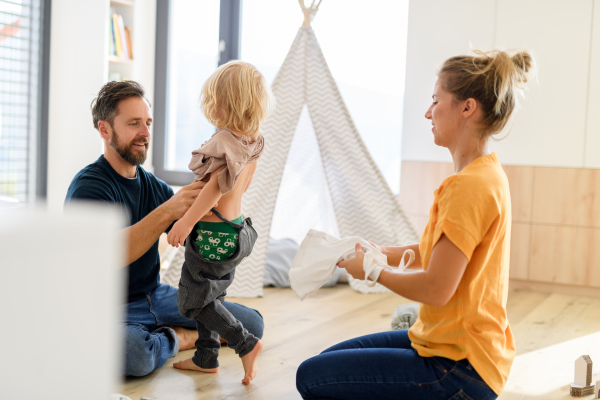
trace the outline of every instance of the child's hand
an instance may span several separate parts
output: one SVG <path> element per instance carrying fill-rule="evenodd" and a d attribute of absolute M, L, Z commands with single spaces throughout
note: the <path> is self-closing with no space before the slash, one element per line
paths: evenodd
<path fill-rule="evenodd" d="M 363 266 L 364 252 L 362 247 L 360 243 L 356 243 L 355 247 L 356 253 L 356 257 L 341 261 L 338 263 L 338 267 L 346 269 L 349 274 L 356 279 L 363 280 L 365 277 Z"/>
<path fill-rule="evenodd" d="M 184 245 L 185 240 L 192 230 L 194 225 L 187 223 L 184 219 L 180 219 L 182 220 L 177 221 L 171 229 L 167 237 L 167 240 L 170 245 L 174 247 L 179 247 L 179 245 Z"/>

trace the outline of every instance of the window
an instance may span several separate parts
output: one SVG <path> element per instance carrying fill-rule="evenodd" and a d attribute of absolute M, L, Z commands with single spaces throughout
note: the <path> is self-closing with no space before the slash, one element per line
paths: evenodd
<path fill-rule="evenodd" d="M 193 150 L 197 148 L 214 133 L 214 128 L 205 120 L 199 107 L 199 96 L 202 85 L 219 63 L 238 58 L 256 65 L 270 84 L 276 75 L 303 20 L 303 16 L 297 1 L 267 0 L 242 2 L 238 0 L 158 0 L 154 159 L 156 175 L 171 184 L 183 185 L 192 181 L 193 177 L 187 168 Z M 322 3 L 312 25 L 334 78 L 356 126 L 372 156 L 394 193 L 399 193 L 402 119 L 408 15 L 408 1 L 374 0 L 368 3 L 360 0 L 327 0 Z"/>
<path fill-rule="evenodd" d="M 184 185 L 193 182 L 193 176 L 188 167 L 192 150 L 199 148 L 216 130 L 205 118 L 199 106 L 199 99 L 202 86 L 219 64 L 239 58 L 239 14 L 240 0 L 158 0 L 157 21 L 157 41 L 155 98 L 154 153 L 155 175 L 172 185 Z"/>
<path fill-rule="evenodd" d="M 44 23 L 49 20 L 49 1 L 37 0 L 0 1 L 0 202 L 30 202 L 37 197 L 45 197 L 46 187 L 46 137 L 48 73 L 48 39 L 49 25 Z"/>

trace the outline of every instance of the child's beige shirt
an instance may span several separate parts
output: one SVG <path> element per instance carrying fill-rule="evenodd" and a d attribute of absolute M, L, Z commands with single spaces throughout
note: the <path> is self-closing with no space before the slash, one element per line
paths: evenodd
<path fill-rule="evenodd" d="M 195 180 L 207 180 L 211 173 L 223 166 L 226 166 L 222 171 L 218 172 L 218 182 L 221 193 L 224 194 L 233 189 L 245 165 L 250 162 L 256 162 L 260 157 L 264 149 L 264 138 L 261 134 L 254 142 L 250 142 L 246 136 L 238 136 L 226 129 L 222 129 L 214 134 L 202 147 L 192 152 L 192 158 L 188 166 L 191 171 L 196 175 Z"/>

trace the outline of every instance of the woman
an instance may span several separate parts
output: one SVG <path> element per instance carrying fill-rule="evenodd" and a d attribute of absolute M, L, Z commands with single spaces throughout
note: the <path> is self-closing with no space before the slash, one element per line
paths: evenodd
<path fill-rule="evenodd" d="M 433 102 L 424 116 L 431 121 L 435 144 L 448 148 L 452 157 L 456 173 L 446 179 L 436 191 L 429 221 L 419 244 L 400 247 L 380 247 L 391 265 L 397 266 L 405 250 L 412 249 L 417 257 L 412 266 L 423 270 L 410 274 L 397 274 L 384 270 L 376 281 L 402 296 L 421 303 L 418 320 L 409 330 L 378 333 L 345 341 L 304 362 L 297 371 L 297 387 L 304 399 L 494 399 L 503 391 L 515 353 L 514 341 L 506 313 L 508 282 L 511 220 L 510 194 L 507 179 L 495 153 L 491 153 L 488 146 L 489 138 L 504 128 L 515 107 L 517 93 L 528 80 L 534 64 L 532 56 L 526 51 L 519 51 L 512 57 L 500 50 L 486 53 L 476 52 L 476 56 L 459 56 L 445 60 L 434 87 Z M 362 248 L 357 244 L 357 257 L 338 263 L 355 278 L 364 279 Z"/>

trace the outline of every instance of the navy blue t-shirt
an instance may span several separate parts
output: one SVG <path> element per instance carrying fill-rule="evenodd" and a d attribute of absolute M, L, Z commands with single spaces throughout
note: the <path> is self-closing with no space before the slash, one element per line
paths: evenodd
<path fill-rule="evenodd" d="M 173 190 L 163 181 L 138 166 L 136 178 L 130 179 L 124 177 L 117 173 L 102 154 L 97 160 L 80 171 L 73 179 L 69 187 L 64 204 L 74 200 L 89 200 L 100 201 L 116 205 L 126 212 L 130 225 L 134 225 L 174 195 Z M 157 240 L 147 252 L 128 266 L 128 301 L 132 302 L 143 298 L 159 285 L 159 279 L 160 261 Z"/>

